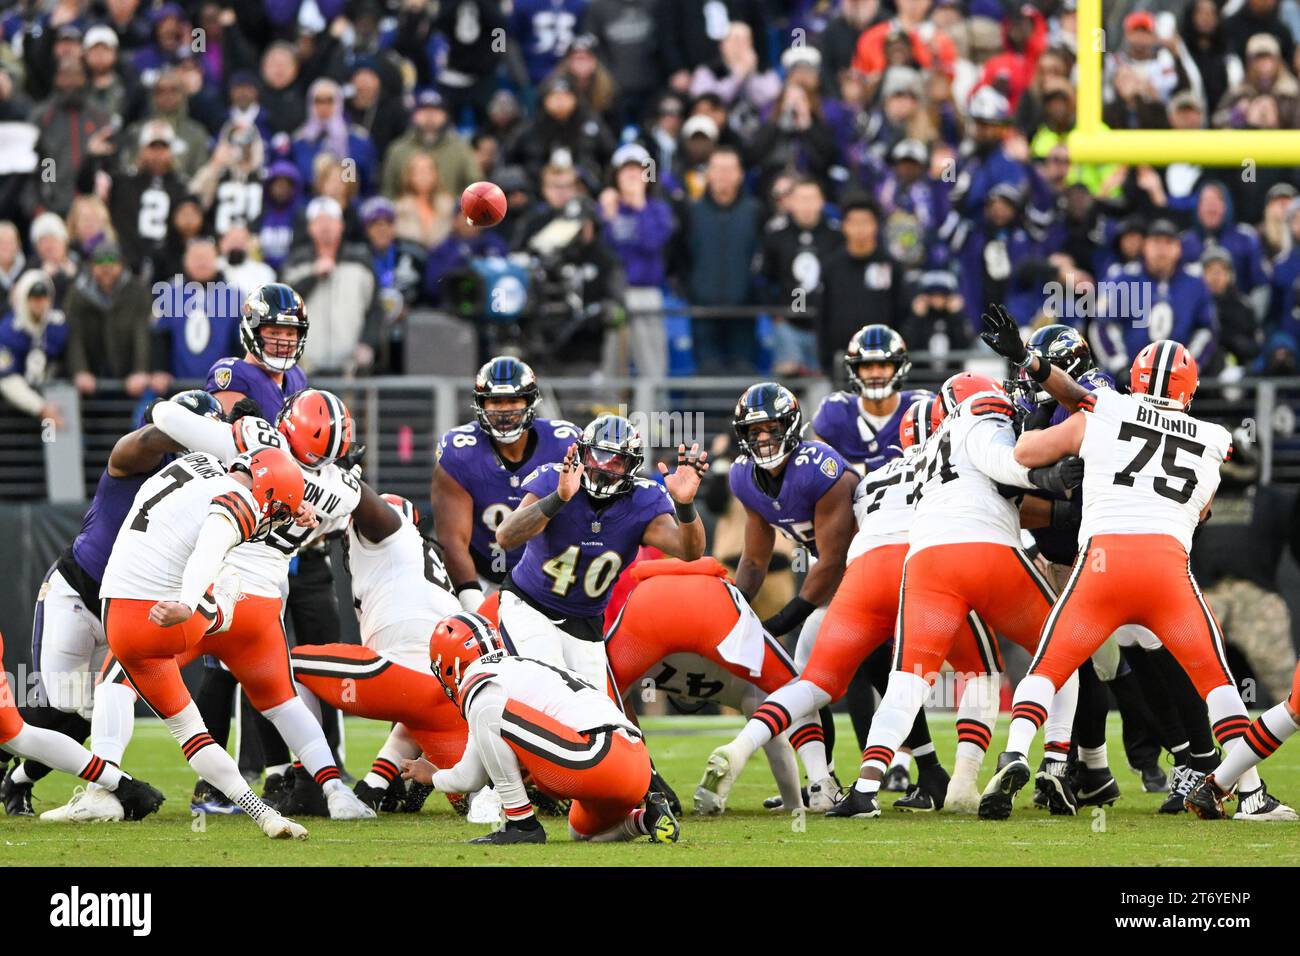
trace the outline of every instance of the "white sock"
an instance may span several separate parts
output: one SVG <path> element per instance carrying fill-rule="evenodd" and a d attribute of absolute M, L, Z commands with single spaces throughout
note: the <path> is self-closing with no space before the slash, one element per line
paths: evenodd
<path fill-rule="evenodd" d="M 1051 680 L 1040 675 L 1029 674 L 1024 677 L 1016 689 L 1013 705 L 1013 717 L 1010 726 L 1006 751 L 1027 755 L 1041 723 L 1034 719 L 1033 715 L 1045 717 L 1056 692 Z"/>
<path fill-rule="evenodd" d="M 91 725 L 91 748 L 94 753 L 115 765 L 121 765 L 125 751 L 133 735 L 134 723 L 134 709 L 137 698 L 136 692 L 128 684 L 102 683 L 95 691 Z"/>
<path fill-rule="evenodd" d="M 863 768 L 874 762 L 883 773 L 891 762 L 894 754 L 909 732 L 929 692 L 929 683 L 920 676 L 896 670 L 891 672 L 886 691 L 874 716 L 863 757 Z M 867 793 L 878 788 L 878 781 L 865 781 L 875 786 L 867 788 Z"/>
<path fill-rule="evenodd" d="M 1222 763 L 1214 772 L 1215 779 L 1223 789 L 1229 789 L 1247 772 L 1272 753 L 1299 729 L 1291 717 L 1285 704 L 1279 704 L 1266 712 L 1254 722 L 1245 739 L 1247 746 L 1230 748 Z"/>
<path fill-rule="evenodd" d="M 387 789 L 392 778 L 383 775 L 375 769 L 377 764 L 390 773 L 396 770 L 399 775 L 402 759 L 413 759 L 420 756 L 420 747 L 407 733 L 399 723 L 393 729 L 372 763 L 372 768 L 363 779 L 370 786 L 377 789 Z"/>
<path fill-rule="evenodd" d="M 1079 747 L 1079 756 L 1086 768 L 1091 769 L 1104 769 L 1108 767 L 1108 753 L 1106 744 L 1102 743 L 1098 748 Z"/>
<path fill-rule="evenodd" d="M 272 723 L 289 748 L 312 776 L 323 786 L 328 779 L 337 779 L 338 773 L 320 723 L 313 717 L 305 703 L 298 697 L 294 697 L 261 713 Z"/>
<path fill-rule="evenodd" d="M 802 806 L 799 771 L 794 752 L 786 737 L 782 736 L 773 738 L 763 745 L 763 750 L 776 783 L 784 807 L 789 810 Z"/>
<path fill-rule="evenodd" d="M 33 783 L 26 771 L 24 764 L 20 764 L 12 771 L 11 776 L 12 781 L 17 785 L 25 785 Z"/>
<path fill-rule="evenodd" d="M 804 722 L 810 717 L 816 718 L 818 710 L 830 702 L 830 696 L 810 681 L 797 680 L 773 692 L 756 710 L 734 742 L 746 762 L 752 754 L 774 736 Z"/>
<path fill-rule="evenodd" d="M 973 757 L 959 754 L 955 759 L 955 764 L 952 779 L 970 779 L 973 783 L 978 776 L 982 761 L 983 752 L 981 751 L 979 757 Z"/>
<path fill-rule="evenodd" d="M 1046 760 L 1067 760 L 1077 704 L 1078 690 L 1078 676 L 1076 670 L 1055 694 L 1049 707 L 1049 716 L 1043 727 L 1045 743 L 1052 745 L 1043 753 Z"/>
<path fill-rule="evenodd" d="M 172 717 L 164 719 L 164 723 L 181 748 L 183 754 L 196 773 L 227 796 L 230 800 L 243 806 L 242 796 L 251 792 L 232 757 L 212 739 L 205 726 L 195 703 L 191 700 L 184 709 Z M 259 823 L 262 817 L 256 817 Z"/>
<path fill-rule="evenodd" d="M 21 757 L 37 761 L 59 771 L 91 781 L 100 781 L 110 789 L 115 788 L 121 775 L 119 770 L 96 755 L 89 753 L 83 746 L 64 734 L 45 728 L 24 724 L 18 734 L 5 742 L 5 747 Z"/>
<path fill-rule="evenodd" d="M 1001 674 L 984 674 L 968 679 L 965 683 L 956 716 L 958 739 L 956 754 L 959 766 L 962 758 L 972 761 L 977 771 L 991 742 L 1000 706 Z"/>

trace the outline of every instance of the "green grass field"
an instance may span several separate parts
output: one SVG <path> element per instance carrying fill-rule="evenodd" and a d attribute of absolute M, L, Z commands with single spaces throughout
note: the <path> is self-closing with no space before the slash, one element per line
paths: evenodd
<path fill-rule="evenodd" d="M 188 801 L 194 778 L 164 728 L 157 721 L 140 721 L 125 763 L 128 768 L 162 789 L 169 799 L 159 814 L 139 824 L 60 825 L 0 816 L 0 844 L 6 865 L 204 865 L 967 865 L 1239 866 L 1300 864 L 1300 830 L 1296 824 L 1205 823 L 1186 816 L 1157 816 L 1161 795 L 1142 793 L 1137 776 L 1117 767 L 1123 798 L 1101 816 L 1087 812 L 1076 818 L 1053 818 L 1029 806 L 1032 787 L 1023 791 L 1013 820 L 999 824 L 946 815 L 909 815 L 889 809 L 896 795 L 886 795 L 884 815 L 873 821 L 840 821 L 809 815 L 802 829 L 788 815 L 763 812 L 760 801 L 776 791 L 761 755 L 755 756 L 733 792 L 725 817 L 704 819 L 689 815 L 690 798 L 710 750 L 741 726 L 737 718 L 651 718 L 646 723 L 658 766 L 688 806 L 679 845 L 570 843 L 563 820 L 544 820 L 552 842 L 547 845 L 500 848 L 466 846 L 464 842 L 487 828 L 469 825 L 435 794 L 420 815 L 396 815 L 357 824 L 305 818 L 311 837 L 304 843 L 269 841 L 243 816 L 192 818 Z M 1286 747 L 1263 768 L 1271 789 L 1293 805 L 1300 800 L 1300 748 Z M 380 724 L 350 719 L 347 739 L 350 770 L 360 776 L 387 731 Z M 36 786 L 37 812 L 59 805 L 69 797 L 75 781 L 54 774 Z M 947 714 L 931 719 L 945 763 L 950 766 L 955 738 Z M 842 723 L 836 757 L 841 768 L 857 767 L 850 728 Z M 1112 756 L 1121 756 L 1117 723 L 1111 728 Z M 994 741 L 1005 739 L 1005 718 Z M 986 759 L 986 777 L 994 761 Z"/>

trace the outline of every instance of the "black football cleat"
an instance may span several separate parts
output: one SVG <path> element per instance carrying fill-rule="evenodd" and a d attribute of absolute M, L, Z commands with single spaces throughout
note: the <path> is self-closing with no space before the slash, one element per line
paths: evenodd
<path fill-rule="evenodd" d="M 264 783 L 261 798 L 271 808 L 279 811 L 280 806 L 292 790 L 293 767 L 289 767 L 282 773 L 276 773 L 268 774 Z"/>
<path fill-rule="evenodd" d="M 907 812 L 934 812 L 940 808 L 936 804 L 931 793 L 919 784 L 913 784 L 905 796 L 897 800 L 893 805 L 895 809 Z"/>
<path fill-rule="evenodd" d="M 876 794 L 863 792 L 853 788 L 849 788 L 842 799 L 830 810 L 825 812 L 825 816 L 829 818 L 862 819 L 880 817 L 881 809 Z"/>
<path fill-rule="evenodd" d="M 244 813 L 243 809 L 233 802 L 221 791 L 204 779 L 200 778 L 196 783 L 190 803 L 191 812 L 221 815 L 232 815 Z"/>
<path fill-rule="evenodd" d="M 1170 788 L 1168 776 L 1163 769 L 1155 764 L 1133 769 L 1140 775 L 1144 792 L 1153 793 L 1166 793 Z"/>
<path fill-rule="evenodd" d="M 906 793 L 911 789 L 912 784 L 909 772 L 906 768 L 897 765 L 888 768 L 881 786 L 881 791 Z"/>
<path fill-rule="evenodd" d="M 405 796 L 400 808 L 400 812 L 407 813 L 418 813 L 430 795 L 436 791 L 432 786 L 419 783 L 413 781 L 407 781 Z M 463 813 L 457 801 L 449 797 L 449 801 L 461 816 L 467 815 L 469 807 L 469 795 L 457 795 L 464 805 Z"/>
<path fill-rule="evenodd" d="M 1014 797 L 1029 781 L 1031 774 L 1030 768 L 1023 754 L 1008 751 L 1001 754 L 998 759 L 997 770 L 982 793 L 978 813 L 979 819 L 1004 820 L 1010 818 Z"/>
<path fill-rule="evenodd" d="M 166 799 L 162 792 L 146 782 L 123 775 L 113 793 L 122 805 L 124 819 L 128 821 L 138 821 L 157 811 Z"/>
<path fill-rule="evenodd" d="M 1111 806 L 1122 796 L 1117 782 L 1108 768 L 1092 769 L 1079 765 L 1070 781 L 1078 806 Z"/>
<path fill-rule="evenodd" d="M 1221 820 L 1227 817 L 1223 804 L 1230 794 L 1220 789 L 1212 774 L 1197 783 L 1184 797 L 1185 809 L 1204 820 Z"/>
<path fill-rule="evenodd" d="M 1077 814 L 1078 802 L 1067 774 L 1066 760 L 1045 760 L 1035 776 L 1036 804 L 1038 791 L 1044 793 L 1046 805 L 1052 815 L 1064 815 L 1073 816 Z"/>
<path fill-rule="evenodd" d="M 294 767 L 288 772 L 292 774 L 292 785 L 277 811 L 282 815 L 291 818 L 309 816 L 330 817 L 328 802 L 323 789 L 305 768 Z"/>
<path fill-rule="evenodd" d="M 928 793 L 936 810 L 942 810 L 945 804 L 948 789 L 950 782 L 950 776 L 940 763 L 929 767 L 921 768 L 918 775 L 917 786 Z"/>
<path fill-rule="evenodd" d="M 680 837 L 680 825 L 672 811 L 665 795 L 655 792 L 649 792 L 645 801 L 645 816 L 643 821 L 651 841 L 657 843 L 677 843 Z"/>
<path fill-rule="evenodd" d="M 6 814 L 10 816 L 35 816 L 32 804 L 33 783 L 17 784 L 12 779 L 13 772 L 19 764 L 16 760 L 0 783 L 0 801 L 3 801 Z"/>
<path fill-rule="evenodd" d="M 471 844 L 486 845 L 543 844 L 547 842 L 545 829 L 539 824 L 530 828 L 517 827 L 508 823 L 505 827 L 467 841 Z"/>
<path fill-rule="evenodd" d="M 398 777 L 390 783 L 377 809 L 380 812 L 388 813 L 399 812 L 402 808 L 406 799 L 406 782 Z"/>
<path fill-rule="evenodd" d="M 680 800 L 676 794 L 652 763 L 652 771 L 647 795 L 657 793 L 663 796 L 667 801 L 670 810 L 676 816 L 681 815 L 682 811 Z"/>
<path fill-rule="evenodd" d="M 359 800 L 379 813 L 381 806 L 389 796 L 388 788 L 373 787 L 361 779 L 352 790 Z"/>
<path fill-rule="evenodd" d="M 1185 801 L 1187 797 L 1205 778 L 1205 774 L 1186 766 L 1175 766 L 1171 774 L 1169 794 L 1158 810 L 1159 813 L 1175 815 L 1186 811 Z"/>

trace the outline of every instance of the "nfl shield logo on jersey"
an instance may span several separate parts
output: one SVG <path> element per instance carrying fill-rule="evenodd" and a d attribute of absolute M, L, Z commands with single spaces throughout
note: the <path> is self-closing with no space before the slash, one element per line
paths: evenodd
<path fill-rule="evenodd" d="M 219 389 L 225 389 L 230 385 L 232 378 L 232 370 L 228 367 L 223 367 L 215 370 L 214 379 L 216 384 Z"/>

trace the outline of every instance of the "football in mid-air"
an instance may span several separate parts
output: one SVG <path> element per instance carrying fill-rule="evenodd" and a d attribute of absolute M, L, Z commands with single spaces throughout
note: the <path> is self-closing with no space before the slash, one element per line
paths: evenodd
<path fill-rule="evenodd" d="M 488 227 L 495 226 L 503 220 L 507 211 L 507 199 L 501 188 L 492 182 L 481 181 L 472 184 L 465 189 L 461 198 L 461 210 L 471 224 L 480 227 Z"/>

